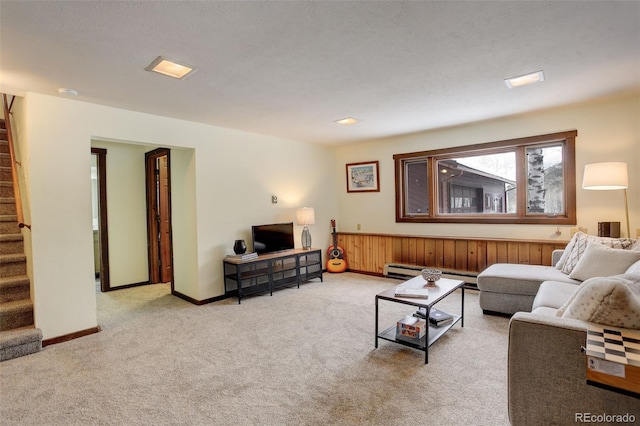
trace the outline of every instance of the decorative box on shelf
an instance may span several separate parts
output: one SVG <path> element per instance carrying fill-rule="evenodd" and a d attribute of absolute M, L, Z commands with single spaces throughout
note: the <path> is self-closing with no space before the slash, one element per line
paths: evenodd
<path fill-rule="evenodd" d="M 396 332 L 396 339 L 417 343 L 426 335 L 427 324 L 425 319 L 418 318 L 412 315 L 408 315 L 397 321 Z"/>

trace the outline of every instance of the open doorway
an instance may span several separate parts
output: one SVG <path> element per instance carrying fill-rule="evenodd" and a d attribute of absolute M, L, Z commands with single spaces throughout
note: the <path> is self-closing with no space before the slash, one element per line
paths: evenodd
<path fill-rule="evenodd" d="M 99 148 L 91 148 L 92 160 L 92 193 L 94 248 L 94 258 L 96 279 L 99 279 L 101 292 L 105 292 L 110 290 L 109 256 L 108 241 L 107 200 L 106 181 L 106 160 L 107 150 Z"/>
<path fill-rule="evenodd" d="M 171 211 L 171 195 L 170 150 L 164 147 L 145 153 L 146 169 L 147 215 L 149 268 L 149 284 L 171 282 L 171 289 L 173 292 L 173 263 L 172 240 Z"/>

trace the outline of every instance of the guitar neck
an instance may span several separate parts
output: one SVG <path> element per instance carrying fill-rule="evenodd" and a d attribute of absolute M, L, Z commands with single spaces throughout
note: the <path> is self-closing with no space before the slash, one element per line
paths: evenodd
<path fill-rule="evenodd" d="M 331 221 L 332 232 L 333 238 L 333 248 L 336 249 L 337 249 L 338 246 L 337 241 L 338 243 L 336 228 L 336 222 L 333 218 Z"/>

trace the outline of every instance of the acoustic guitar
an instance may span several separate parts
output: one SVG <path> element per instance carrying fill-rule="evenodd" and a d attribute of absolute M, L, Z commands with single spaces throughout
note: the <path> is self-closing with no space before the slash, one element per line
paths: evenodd
<path fill-rule="evenodd" d="M 337 244 L 337 236 L 335 224 L 335 220 L 332 218 L 331 223 L 333 238 L 333 245 L 328 248 L 327 254 L 328 258 L 326 268 L 328 272 L 335 273 L 340 273 L 346 271 L 347 267 L 347 263 L 344 256 L 344 249 Z"/>

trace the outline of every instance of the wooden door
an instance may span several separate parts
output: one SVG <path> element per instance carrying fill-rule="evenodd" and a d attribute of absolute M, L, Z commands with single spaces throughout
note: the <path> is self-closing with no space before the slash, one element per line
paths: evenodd
<path fill-rule="evenodd" d="M 170 230 L 171 230 L 170 221 L 169 189 L 168 170 L 168 156 L 162 156 L 156 160 L 159 172 L 158 177 L 158 195 L 159 215 L 158 219 L 159 223 L 160 280 L 162 282 L 170 282 L 172 278 L 171 239 Z"/>
<path fill-rule="evenodd" d="M 150 283 L 158 283 L 173 282 L 171 214 L 170 171 L 170 157 L 168 149 L 157 149 L 146 154 L 147 205 L 149 268 L 149 277 Z"/>

